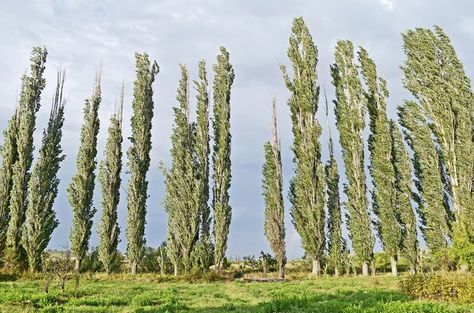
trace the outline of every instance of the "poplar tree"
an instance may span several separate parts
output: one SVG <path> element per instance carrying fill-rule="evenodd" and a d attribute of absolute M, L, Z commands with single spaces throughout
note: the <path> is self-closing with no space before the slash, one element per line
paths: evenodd
<path fill-rule="evenodd" d="M 417 208 L 421 221 L 421 230 L 427 245 L 430 250 L 435 253 L 447 247 L 449 239 L 451 236 L 449 210 L 444 196 L 445 192 L 441 175 L 441 167 L 438 152 L 432 138 L 431 130 L 421 108 L 414 102 L 410 101 L 398 108 L 401 125 L 405 128 L 405 137 L 409 146 L 414 152 L 413 164 L 415 177 L 415 185 L 418 192 L 414 198 L 417 204 Z"/>
<path fill-rule="evenodd" d="M 14 165 L 18 157 L 16 143 L 16 135 L 18 130 L 19 116 L 18 117 L 19 111 L 17 107 L 14 114 L 10 119 L 7 127 L 3 132 L 4 143 L 0 149 L 0 153 L 2 160 L 0 172 L 0 257 L 3 255 L 8 225 L 10 218 L 9 204 L 10 202 L 10 194 L 12 186 L 13 165 Z"/>
<path fill-rule="evenodd" d="M 334 268 L 334 274 L 336 277 L 340 275 L 344 266 L 344 260 L 348 253 L 346 240 L 342 237 L 342 217 L 339 188 L 339 182 L 340 178 L 336 158 L 335 160 L 332 135 L 329 123 L 329 105 L 325 90 L 324 89 L 326 119 L 328 123 L 329 135 L 329 141 L 328 145 L 329 155 L 329 159 L 325 167 L 326 188 L 327 198 L 327 212 L 328 242 L 327 246 L 329 262 Z"/>
<path fill-rule="evenodd" d="M 395 171 L 395 199 L 396 209 L 402 228 L 402 234 L 401 253 L 405 256 L 408 261 L 411 275 L 415 273 L 418 257 L 418 251 L 417 228 L 416 219 L 413 207 L 411 203 L 412 195 L 412 180 L 413 174 L 412 172 L 410 158 L 404 144 L 402 135 L 395 121 L 390 120 L 390 133 L 392 145 L 391 149 L 392 153 L 392 161 Z"/>
<path fill-rule="evenodd" d="M 335 111 L 337 128 L 339 130 L 346 176 L 348 182 L 344 189 L 347 196 L 346 208 L 348 212 L 347 217 L 351 240 L 356 256 L 362 263 L 362 271 L 364 276 L 368 276 L 368 265 L 373 259 L 374 238 L 371 229 L 371 221 L 368 209 L 366 178 L 364 170 L 364 142 L 363 133 L 365 125 L 365 119 L 366 105 L 362 88 L 357 69 L 354 63 L 354 49 L 351 41 L 338 41 L 335 53 L 335 64 L 331 66 L 331 72 L 334 85 L 336 89 Z"/>
<path fill-rule="evenodd" d="M 65 157 L 62 153 L 61 143 L 62 135 L 62 128 L 64 120 L 64 110 L 63 89 L 65 77 L 65 72 L 58 72 L 56 89 L 53 98 L 52 105 L 47 128 L 43 132 L 42 146 L 39 152 L 39 158 L 32 171 L 28 187 L 29 192 L 26 213 L 26 217 L 22 233 L 22 244 L 26 252 L 29 269 L 32 271 L 37 271 L 41 269 L 42 255 L 48 244 L 51 238 L 52 233 L 59 223 L 54 212 L 53 207 L 54 202 L 58 193 L 58 187 L 60 180 L 57 176 L 61 163 Z"/>
<path fill-rule="evenodd" d="M 167 246 L 171 259 L 177 252 L 181 257 L 185 272 L 189 272 L 191 265 L 191 256 L 199 234 L 200 218 L 201 209 L 200 204 L 199 192 L 201 186 L 195 176 L 195 166 L 193 156 L 193 126 L 189 120 L 190 109 L 189 106 L 189 74 L 187 68 L 181 64 L 181 80 L 180 80 L 176 98 L 180 106 L 174 108 L 175 118 L 173 132 L 171 137 L 172 145 L 171 151 L 172 165 L 171 169 L 165 173 L 166 196 L 164 201 L 164 205 L 168 215 L 168 227 L 169 237 L 173 238 Z M 179 273 L 178 272 L 179 263 L 175 262 L 175 274 Z"/>
<path fill-rule="evenodd" d="M 119 102 L 116 106 L 115 111 L 110 120 L 110 125 L 108 131 L 108 137 L 104 154 L 104 158 L 99 167 L 99 180 L 101 185 L 102 195 L 102 214 L 98 230 L 100 241 L 99 240 L 98 253 L 99 259 L 103 265 L 106 272 L 110 274 L 117 254 L 117 247 L 119 240 L 120 229 L 117 220 L 117 210 L 120 199 L 120 193 L 122 162 L 122 119 L 124 90 L 124 86 L 122 85 L 121 93 Z"/>
<path fill-rule="evenodd" d="M 128 202 L 127 206 L 128 212 L 126 233 L 128 242 L 127 245 L 127 257 L 131 265 L 131 273 L 136 275 L 138 262 L 142 259 L 144 251 L 145 240 L 144 235 L 146 211 L 146 201 L 148 197 L 148 182 L 146 176 L 150 165 L 151 133 L 153 113 L 154 106 L 152 85 L 159 70 L 156 61 L 150 62 L 148 54 L 144 53 L 142 54 L 136 53 L 136 72 L 137 76 L 134 83 L 133 114 L 131 121 L 132 135 L 130 138 L 132 145 L 127 152 L 128 160 L 128 165 L 131 175 L 128 188 Z"/>
<path fill-rule="evenodd" d="M 26 264 L 25 252 L 21 244 L 21 233 L 23 224 L 25 220 L 25 214 L 27 206 L 28 184 L 30 176 L 30 170 L 33 159 L 33 133 L 35 129 L 36 119 L 36 114 L 40 107 L 40 103 L 41 93 L 45 86 L 45 80 L 43 76 L 47 54 L 46 48 L 34 47 L 32 53 L 30 74 L 23 76 L 22 81 L 23 87 L 19 102 L 18 123 L 18 127 L 16 135 L 17 159 L 13 166 L 12 175 L 12 183 L 9 206 L 10 218 L 6 238 L 6 244 L 5 259 L 8 266 L 19 268 L 24 268 Z"/>
<path fill-rule="evenodd" d="M 289 40 L 288 56 L 292 64 L 294 74 L 292 79 L 288 76 L 286 67 L 282 65 L 281 68 L 286 85 L 291 95 L 288 103 L 291 112 L 292 128 L 294 139 L 292 149 L 294 154 L 295 176 L 291 179 L 290 188 L 291 214 L 295 228 L 301 237 L 303 247 L 307 254 L 312 260 L 313 264 L 312 275 L 319 275 L 321 267 L 320 263 L 325 247 L 324 215 L 325 195 L 325 189 L 324 168 L 321 162 L 321 155 L 319 139 L 321 132 L 321 128 L 315 116 L 318 107 L 319 91 L 316 68 L 318 60 L 318 51 L 302 17 L 294 19 L 292 27 L 292 34 Z"/>
<path fill-rule="evenodd" d="M 283 193 L 283 180 L 281 158 L 281 145 L 278 137 L 277 124 L 276 102 L 274 98 L 272 110 L 272 136 L 271 141 L 266 142 L 264 146 L 265 160 L 262 173 L 263 175 L 262 184 L 265 203 L 265 217 L 264 226 L 265 234 L 278 264 L 279 270 L 279 277 L 284 279 L 285 275 L 286 254 L 285 239 L 284 210 Z"/>
<path fill-rule="evenodd" d="M 440 148 L 441 160 L 446 172 L 448 190 L 456 220 L 453 226 L 453 242 L 455 251 L 464 268 L 469 263 L 474 266 L 472 259 L 472 254 L 474 250 L 474 197 L 473 188 L 474 166 L 474 144 L 473 137 L 474 115 L 474 99 L 471 87 L 471 83 L 464 70 L 463 64 L 459 59 L 448 37 L 440 27 L 435 26 L 433 30 L 420 28 L 406 32 L 403 36 L 404 42 L 404 50 L 407 58 L 403 67 L 405 75 L 404 85 L 414 95 L 427 118 L 433 135 Z"/>
<path fill-rule="evenodd" d="M 196 169 L 195 174 L 198 181 L 198 186 L 196 189 L 197 197 L 197 201 L 199 205 L 200 219 L 200 237 L 195 250 L 195 258 L 197 263 L 197 267 L 202 270 L 206 270 L 212 265 L 213 253 L 213 248 L 211 240 L 210 228 L 211 224 L 211 214 L 209 204 L 209 159 L 210 149 L 209 142 L 210 138 L 209 131 L 209 105 L 208 84 L 206 67 L 206 63 L 203 59 L 198 65 L 199 73 L 199 80 L 194 82 L 195 88 L 197 92 L 196 101 L 197 99 L 197 107 L 196 111 L 197 119 L 195 128 L 194 143 L 194 151 L 196 162 Z"/>
<path fill-rule="evenodd" d="M 343 262 L 342 262 L 346 248 L 346 242 L 342 235 L 342 220 L 339 187 L 339 180 L 340 178 L 337 163 L 334 154 L 333 141 L 331 136 L 329 142 L 329 159 L 325 167 L 327 192 L 328 230 L 328 253 L 331 264 L 334 266 L 334 272 L 335 276 L 339 276 L 343 268 Z"/>
<path fill-rule="evenodd" d="M 376 224 L 379 236 L 383 245 L 384 250 L 390 258 L 391 262 L 392 275 L 398 275 L 397 266 L 398 256 L 402 240 L 402 228 L 400 223 L 396 205 L 395 170 L 392 160 L 392 147 L 389 124 L 386 111 L 389 93 L 388 93 L 386 81 L 377 75 L 376 66 L 364 48 L 359 48 L 358 57 L 361 67 L 362 76 L 368 89 L 365 93 L 370 120 L 370 127 L 371 133 L 369 137 L 368 146 L 370 153 L 370 172 L 374 187 L 372 193 L 372 209 L 378 218 Z"/>
<path fill-rule="evenodd" d="M 97 148 L 97 136 L 99 131 L 100 123 L 98 115 L 98 111 L 101 100 L 101 91 L 100 72 L 96 77 L 91 98 L 85 100 L 84 115 L 84 119 L 81 131 L 81 139 L 76 162 L 76 173 L 67 189 L 69 202 L 72 208 L 73 214 L 73 224 L 69 235 L 72 255 L 75 259 L 75 271 L 80 272 L 81 263 L 89 248 L 89 243 L 94 215 L 97 211 L 93 206 L 93 196 L 95 184 L 95 176 Z"/>
<path fill-rule="evenodd" d="M 221 270 L 227 247 L 228 234 L 230 226 L 232 209 L 229 203 L 229 190 L 231 183 L 231 162 L 230 158 L 231 152 L 230 113 L 230 107 L 231 87 L 235 76 L 233 67 L 229 61 L 229 53 L 224 47 L 220 47 L 220 53 L 217 58 L 217 63 L 213 67 L 214 73 L 213 96 L 214 101 L 213 114 L 214 146 L 212 158 L 213 162 L 213 172 L 212 176 L 214 184 L 212 189 L 213 195 L 212 204 L 214 215 L 214 229 L 213 229 L 215 244 L 214 257 L 215 267 L 218 272 Z"/>

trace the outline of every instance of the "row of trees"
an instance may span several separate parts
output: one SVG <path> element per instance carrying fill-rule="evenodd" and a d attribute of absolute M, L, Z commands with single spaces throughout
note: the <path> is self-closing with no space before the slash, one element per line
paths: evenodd
<path fill-rule="evenodd" d="M 428 248 L 433 255 L 448 252 L 457 260 L 463 270 L 474 264 L 474 196 L 473 192 L 474 168 L 474 100 L 470 82 L 447 36 L 438 26 L 433 29 L 416 29 L 403 34 L 404 48 L 407 59 L 402 67 L 405 74 L 404 85 L 413 95 L 417 101 L 407 101 L 398 108 L 399 121 L 403 128 L 403 134 L 396 122 L 387 117 L 388 90 L 386 81 L 377 74 L 376 65 L 363 47 L 358 48 L 356 61 L 352 41 L 338 40 L 335 51 L 335 62 L 331 67 L 332 81 L 336 91 L 334 108 L 347 181 L 343 188 L 348 198 L 344 204 L 353 252 L 362 266 L 362 275 L 368 275 L 373 258 L 375 235 L 379 237 L 386 253 L 391 257 L 392 274 L 397 275 L 397 258 L 402 255 L 408 260 L 411 273 L 415 272 L 419 253 L 416 210 L 421 222 L 420 227 Z M 321 128 L 315 117 L 319 101 L 319 87 L 317 83 L 317 49 L 302 18 L 294 19 L 288 55 L 293 67 L 293 78 L 289 77 L 286 68 L 282 66 L 283 75 L 291 96 L 288 102 L 291 113 L 293 129 L 294 176 L 290 184 L 291 215 L 293 224 L 300 235 L 306 254 L 313 259 L 313 274 L 319 275 L 322 256 L 327 251 L 336 275 L 341 272 L 341 261 L 348 248 L 342 233 L 341 207 L 339 197 L 339 176 L 331 136 L 329 140 L 329 160 L 324 170 L 321 160 L 319 139 Z M 284 231 L 278 231 L 283 225 L 283 207 L 280 150 L 276 136 L 276 122 L 274 122 L 272 141 L 265 145 L 265 162 L 263 170 L 263 185 L 266 208 L 265 229 L 272 248 L 282 267 L 285 261 Z M 367 110 L 370 123 L 368 147 L 370 154 L 369 170 L 373 184 L 371 208 L 367 194 L 364 149 L 364 134 Z M 404 138 L 414 154 L 412 163 L 404 142 Z M 324 229 L 328 225 L 327 237 Z"/>
<path fill-rule="evenodd" d="M 474 248 L 473 184 L 474 174 L 474 101 L 469 80 L 448 38 L 440 28 L 411 30 L 403 35 L 406 60 L 402 68 L 405 74 L 404 85 L 416 98 L 398 107 L 399 123 L 388 118 L 387 111 L 389 97 L 386 80 L 378 76 L 375 63 L 361 46 L 356 53 L 352 42 L 345 40 L 337 41 L 331 74 L 335 92 L 334 109 L 347 182 L 343 187 L 348 200 L 341 205 L 339 190 L 339 172 L 331 135 L 328 142 L 329 159 L 325 165 L 321 159 L 321 126 L 316 117 L 320 100 L 317 70 L 318 50 L 303 19 L 295 18 L 287 52 L 292 68 L 281 66 L 284 81 L 290 93 L 288 103 L 292 119 L 294 175 L 291 179 L 289 193 L 291 217 L 307 256 L 312 260 L 312 274 L 320 275 L 322 259 L 329 260 L 336 276 L 344 271 L 343 260 L 349 252 L 349 244 L 343 236 L 343 207 L 345 211 L 352 249 L 366 276 L 373 261 L 375 238 L 379 237 L 391 261 L 393 274 L 397 275 L 397 260 L 402 255 L 408 260 L 411 273 L 416 270 L 419 252 L 417 217 L 422 234 L 432 255 L 450 252 L 464 269 L 473 264 Z M 196 121 L 191 121 L 190 115 L 192 102 L 189 73 L 186 66 L 182 65 L 174 112 L 170 169 L 160 165 L 165 179 L 166 193 L 163 203 L 168 216 L 167 242 L 160 249 L 160 258 L 170 260 L 175 274 L 195 269 L 205 271 L 213 265 L 218 272 L 223 268 L 232 211 L 229 202 L 231 171 L 230 96 L 235 73 L 226 48 L 221 48 L 215 65 L 211 97 L 205 61 L 199 62 L 199 78 L 193 82 L 196 95 Z M 65 102 L 62 96 L 65 74 L 59 72 L 48 125 L 44 132 L 38 159 L 32 170 L 35 121 L 45 83 L 43 76 L 47 53 L 45 48 L 35 48 L 32 53 L 30 74 L 24 76 L 19 104 L 4 133 L 0 185 L 0 249 L 5 265 L 13 269 L 38 270 L 52 233 L 58 224 L 53 207 L 59 183 L 57 175 L 62 159 L 61 140 Z M 127 193 L 127 257 L 132 273 L 136 273 L 144 254 L 145 244 L 144 230 L 146 218 L 153 110 L 153 84 L 160 67 L 145 54 L 136 54 L 136 78 L 134 83 L 131 146 L 127 152 L 129 177 Z M 93 202 L 97 162 L 97 137 L 100 125 L 98 110 L 101 103 L 101 72 L 96 77 L 92 95 L 85 103 L 76 173 L 67 189 L 69 202 L 73 212 L 73 226 L 70 233 L 70 245 L 77 272 L 89 248 L 93 217 L 96 212 Z M 104 157 L 97 170 L 102 193 L 98 256 L 107 272 L 111 271 L 116 260 L 120 229 L 116 219 L 121 187 L 122 155 L 123 87 L 110 123 Z M 276 103 L 274 99 L 271 140 L 264 144 L 265 159 L 262 184 L 265 203 L 265 233 L 277 260 L 280 276 L 284 277 L 286 258 L 281 144 L 278 137 Z M 368 112 L 369 124 L 370 177 L 373 183 L 372 202 L 368 197 L 364 134 Z M 412 161 L 405 142 L 413 153 Z M 210 98 L 213 102 L 211 120 Z M 326 118 L 329 109 L 326 98 Z"/>
<path fill-rule="evenodd" d="M 187 69 L 182 65 L 182 76 L 177 98 L 180 106 L 175 109 L 175 126 L 172 138 L 172 169 L 166 170 L 163 165 L 167 194 L 164 204 L 168 215 L 168 237 L 166 253 L 174 266 L 176 275 L 181 268 L 189 272 L 192 257 L 197 260 L 200 269 L 207 269 L 215 261 L 217 270 L 221 269 L 227 245 L 231 214 L 228 191 L 230 187 L 230 93 L 234 75 L 227 50 L 223 47 L 214 68 L 215 75 L 213 88 L 214 102 L 213 128 L 215 136 L 213 154 L 213 186 L 214 236 L 211 236 L 211 214 L 209 204 L 210 147 L 208 82 L 205 61 L 199 62 L 199 81 L 195 82 L 197 92 L 197 123 L 189 122 L 189 82 Z M 39 157 L 32 171 L 29 171 L 33 161 L 33 134 L 35 127 L 36 114 L 40 107 L 41 93 L 45 85 L 44 72 L 47 53 L 46 48 L 33 48 L 30 74 L 24 76 L 19 104 L 4 133 L 2 155 L 0 249 L 4 265 L 10 269 L 38 271 L 41 267 L 43 254 L 58 223 L 53 206 L 58 190 L 59 180 L 57 173 L 64 158 L 61 148 L 61 141 L 65 101 L 63 97 L 65 72 L 59 72 L 48 125 L 44 132 Z M 136 54 L 136 79 L 134 85 L 131 145 L 127 153 L 130 176 L 128 187 L 127 245 L 126 255 L 134 275 L 144 254 L 145 246 L 144 230 L 146 219 L 146 201 L 148 197 L 147 173 L 150 165 L 151 133 L 154 104 L 152 86 L 159 69 L 157 62 L 151 62 L 147 54 Z M 67 189 L 68 197 L 73 214 L 73 223 L 69 238 L 71 254 L 75 261 L 75 270 L 80 272 L 81 264 L 88 252 L 93 220 L 96 210 L 93 206 L 97 161 L 97 137 L 100 126 L 98 112 L 101 102 L 101 71 L 96 76 L 91 98 L 85 101 L 83 122 L 79 149 L 76 161 L 76 173 Z M 123 85 L 122 93 L 111 118 L 103 160 L 98 168 L 102 194 L 100 222 L 98 226 L 99 238 L 98 257 L 107 272 L 111 271 L 117 256 L 120 228 L 117 222 L 117 210 L 120 198 L 122 161 Z"/>

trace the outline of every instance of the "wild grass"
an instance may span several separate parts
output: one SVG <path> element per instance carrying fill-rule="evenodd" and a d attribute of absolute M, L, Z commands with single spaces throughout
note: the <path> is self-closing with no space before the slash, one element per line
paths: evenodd
<path fill-rule="evenodd" d="M 293 313 L 320 312 L 335 313 L 390 312 L 394 313 L 411 312 L 460 312 L 474 312 L 474 304 L 460 304 L 430 300 L 417 300 L 399 290 L 397 278 L 385 276 L 369 277 L 343 277 L 339 278 L 327 277 L 279 282 L 251 283 L 230 280 L 218 281 L 210 281 L 205 278 L 198 279 L 193 283 L 165 276 L 147 274 L 135 277 L 127 275 L 110 276 L 99 274 L 97 275 L 83 275 L 77 287 L 72 279 L 67 282 L 66 292 L 62 294 L 57 285 L 51 287 L 49 294 L 43 293 L 43 280 L 30 277 L 0 282 L 0 311 L 9 313 L 20 312 L 159 312 L 164 313 L 183 312 L 206 313 L 228 312 L 269 313 Z"/>

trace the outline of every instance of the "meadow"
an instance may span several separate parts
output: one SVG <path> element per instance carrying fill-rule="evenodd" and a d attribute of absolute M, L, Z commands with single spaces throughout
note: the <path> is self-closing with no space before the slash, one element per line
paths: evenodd
<path fill-rule="evenodd" d="M 283 282 L 250 282 L 239 280 L 225 280 L 213 281 L 201 279 L 191 282 L 185 278 L 176 279 L 168 276 L 145 274 L 133 277 L 128 275 L 108 276 L 104 274 L 84 274 L 78 281 L 71 277 L 66 283 L 66 291 L 62 294 L 55 280 L 47 295 L 44 291 L 44 281 L 40 278 L 20 278 L 4 277 L 0 283 L 0 312 L 155 312 L 166 313 L 179 312 L 212 313 L 222 312 L 277 313 L 289 312 L 293 313 L 318 312 L 335 313 L 390 312 L 394 313 L 415 312 L 474 312 L 474 304 L 445 302 L 433 300 L 420 300 L 403 293 L 399 287 L 399 278 L 387 276 L 361 277 L 325 277 L 301 279 L 293 279 Z"/>

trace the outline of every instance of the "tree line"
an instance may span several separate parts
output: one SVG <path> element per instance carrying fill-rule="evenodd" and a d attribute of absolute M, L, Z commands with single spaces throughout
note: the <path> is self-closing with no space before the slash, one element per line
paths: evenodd
<path fill-rule="evenodd" d="M 341 204 L 340 177 L 332 135 L 326 144 L 320 143 L 322 128 L 316 116 L 321 101 L 318 80 L 318 50 L 303 19 L 294 18 L 289 41 L 288 56 L 291 67 L 281 66 L 282 77 L 290 94 L 288 101 L 292 124 L 293 175 L 288 193 L 292 222 L 300 237 L 305 254 L 312 262 L 312 275 L 320 275 L 323 261 L 328 263 L 336 276 L 346 271 L 342 261 L 352 252 L 364 275 L 374 270 L 374 245 L 377 236 L 391 261 L 392 273 L 397 276 L 399 257 L 408 260 L 410 273 L 417 271 L 420 251 L 419 230 L 433 259 L 450 257 L 459 269 L 465 270 L 474 267 L 474 100 L 469 79 L 447 35 L 437 26 L 432 29 L 417 28 L 403 33 L 403 48 L 407 59 L 402 66 L 404 74 L 403 85 L 414 96 L 397 107 L 398 121 L 387 116 L 389 97 L 387 82 L 377 74 L 376 64 L 363 47 L 355 48 L 351 41 L 341 40 L 337 42 L 330 71 L 335 92 L 333 103 L 346 180 L 343 188 L 347 200 Z M 235 75 L 228 51 L 222 46 L 213 67 L 213 79 L 210 87 L 205 60 L 198 62 L 198 79 L 191 81 L 186 65 L 180 65 L 181 77 L 178 85 L 171 143 L 171 166 L 160 165 L 164 177 L 166 190 L 163 205 L 167 214 L 167 234 L 165 243 L 160 247 L 161 259 L 169 261 L 175 275 L 192 271 L 223 270 L 232 212 L 229 200 L 231 181 L 231 90 Z M 122 187 L 123 99 L 124 85 L 110 122 L 103 159 L 97 167 L 97 137 L 100 126 L 98 112 L 101 102 L 101 72 L 97 72 L 91 97 L 85 100 L 80 144 L 76 160 L 76 173 L 67 187 L 68 198 L 73 214 L 73 223 L 69 237 L 71 255 L 75 261 L 75 270 L 79 271 L 88 250 L 94 214 L 93 199 L 97 170 L 101 191 L 98 257 L 106 272 L 111 272 L 117 258 L 120 229 L 116 218 L 121 189 L 127 192 L 126 256 L 132 274 L 136 274 L 145 252 L 146 242 L 144 234 L 146 219 L 150 160 L 154 82 L 160 66 L 145 53 L 137 54 L 132 106 L 130 148 L 126 151 L 129 188 Z M 65 71 L 59 71 L 48 124 L 44 131 L 38 158 L 33 166 L 33 135 L 45 80 L 43 76 L 47 54 L 46 48 L 33 48 L 30 72 L 23 76 L 20 97 L 16 109 L 5 130 L 1 150 L 0 205 L 0 253 L 4 267 L 14 270 L 40 271 L 45 250 L 58 223 L 53 207 L 59 184 L 58 170 L 65 157 L 62 152 L 61 141 L 66 101 L 63 97 Z M 283 177 L 280 140 L 278 134 L 276 102 L 274 98 L 272 113 L 272 136 L 263 146 L 265 158 L 262 171 L 262 187 L 265 204 L 264 231 L 277 262 L 280 277 L 284 277 L 286 261 Z M 370 193 L 367 187 L 365 147 L 370 153 L 369 175 L 374 185 Z M 329 159 L 324 165 L 321 158 L 322 147 L 328 145 Z M 326 118 L 330 107 L 324 90 Z M 190 113 L 195 106 L 197 120 L 191 121 Z M 368 143 L 363 139 L 366 128 L 370 131 Z M 350 238 L 342 236 L 346 225 Z"/>

